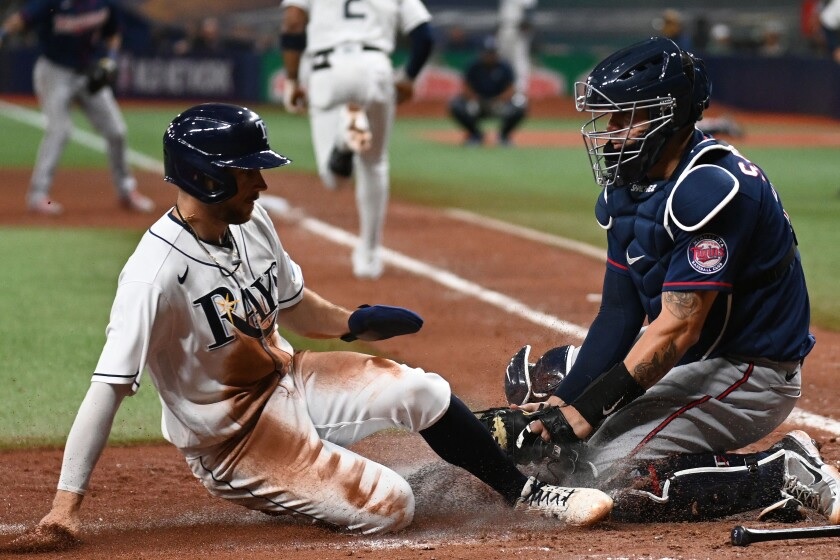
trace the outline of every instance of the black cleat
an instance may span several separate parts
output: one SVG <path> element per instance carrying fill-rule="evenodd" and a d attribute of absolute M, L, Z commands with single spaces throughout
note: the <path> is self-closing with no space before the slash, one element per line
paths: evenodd
<path fill-rule="evenodd" d="M 353 169 L 353 159 L 354 153 L 349 150 L 341 150 L 337 147 L 333 147 L 328 163 L 329 170 L 336 175 L 341 177 L 348 178 L 352 175 Z"/>

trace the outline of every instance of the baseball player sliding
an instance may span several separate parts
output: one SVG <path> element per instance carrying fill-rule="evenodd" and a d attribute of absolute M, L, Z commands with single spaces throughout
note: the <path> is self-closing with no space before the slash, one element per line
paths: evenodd
<path fill-rule="evenodd" d="M 115 76 L 121 39 L 117 15 L 112 0 L 30 0 L 18 11 L 9 16 L 3 23 L 0 36 L 28 29 L 37 29 L 42 53 L 37 60 L 33 73 L 34 88 L 46 120 L 45 134 L 39 148 L 27 198 L 28 209 L 33 212 L 48 215 L 57 215 L 63 212 L 63 206 L 50 197 L 54 173 L 72 129 L 71 110 L 74 105 L 80 106 L 95 129 L 105 138 L 110 169 L 120 205 L 131 211 L 150 212 L 155 208 L 152 201 L 138 192 L 126 158 L 126 126 L 113 94 L 111 86 Z"/>
<path fill-rule="evenodd" d="M 800 396 L 803 361 L 813 347 L 807 287 L 793 228 L 779 196 L 762 169 L 729 145 L 703 133 L 695 126 L 709 102 L 711 87 L 703 61 L 666 38 L 655 37 L 616 51 L 597 65 L 584 82 L 576 83 L 576 108 L 592 115 L 581 130 L 596 182 L 601 188 L 595 208 L 596 220 L 606 232 L 608 250 L 600 308 L 579 351 L 555 350 L 536 361 L 532 372 L 526 350 L 514 357 L 508 380 L 526 379 L 513 404 L 535 415 L 504 411 L 520 421 L 520 431 L 507 441 L 551 443 L 550 453 L 577 463 L 572 484 L 594 483 L 603 488 L 633 489 L 617 498 L 614 516 L 641 519 L 704 519 L 768 506 L 783 499 L 793 499 L 824 514 L 833 523 L 840 523 L 840 472 L 824 462 L 807 433 L 794 431 L 763 452 L 748 454 L 727 453 L 751 445 L 772 433 L 785 421 Z M 542 403 L 528 402 L 530 392 L 541 393 Z M 526 370 L 540 386 L 528 382 Z"/>
<path fill-rule="evenodd" d="M 146 232 L 121 272 L 102 354 L 67 440 L 54 506 L 38 525 L 12 543 L 17 549 L 43 550 L 77 542 L 81 530 L 80 505 L 122 399 L 137 392 L 145 371 L 162 399 L 164 437 L 181 451 L 193 473 L 213 495 L 254 510 L 302 516 L 334 528 L 373 533 L 397 530 L 412 523 L 415 498 L 407 482 L 393 470 L 348 450 L 347 446 L 379 430 L 397 428 L 415 431 L 445 460 L 467 470 L 499 492 L 510 505 L 578 525 L 592 525 L 609 514 L 612 500 L 601 491 L 552 486 L 522 475 L 440 375 L 379 357 L 348 351 L 316 352 L 293 348 L 276 330 L 279 324 L 305 337 L 372 341 L 418 332 L 423 321 L 415 312 L 399 307 L 365 305 L 351 311 L 327 301 L 305 285 L 302 272 L 283 247 L 265 210 L 256 202 L 266 187 L 261 170 L 285 166 L 290 160 L 269 148 L 267 127 L 257 114 L 241 106 L 213 103 L 194 106 L 171 120 L 163 139 L 165 178 L 179 188 L 176 203 Z"/>
<path fill-rule="evenodd" d="M 332 189 L 355 173 L 356 199 L 359 221 L 359 241 L 352 254 L 353 272 L 357 278 L 376 279 L 383 273 L 381 249 L 389 192 L 389 168 L 388 145 L 395 114 L 395 105 L 413 97 L 413 83 L 431 53 L 433 43 L 429 23 L 431 16 L 421 0 L 346 0 L 339 2 L 312 0 L 284 0 L 281 44 L 287 81 L 284 93 L 284 104 L 288 111 L 297 112 L 308 104 L 312 138 L 319 174 L 324 185 Z M 409 36 L 410 50 L 407 62 L 395 78 L 390 57 L 398 32 Z"/>

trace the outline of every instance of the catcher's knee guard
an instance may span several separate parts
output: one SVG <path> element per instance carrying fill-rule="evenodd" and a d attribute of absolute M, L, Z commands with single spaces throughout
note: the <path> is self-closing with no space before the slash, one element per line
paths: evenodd
<path fill-rule="evenodd" d="M 728 464 L 727 455 L 717 456 L 711 454 L 695 455 L 680 455 L 638 466 L 630 475 L 631 488 L 619 489 L 614 494 L 615 505 L 612 515 L 614 520 L 630 522 L 671 521 L 700 521 L 722 517 L 765 507 L 783 498 L 780 491 L 785 471 L 785 455 L 783 450 L 767 455 L 763 453 L 745 456 L 740 466 L 721 466 L 721 458 L 724 465 Z"/>

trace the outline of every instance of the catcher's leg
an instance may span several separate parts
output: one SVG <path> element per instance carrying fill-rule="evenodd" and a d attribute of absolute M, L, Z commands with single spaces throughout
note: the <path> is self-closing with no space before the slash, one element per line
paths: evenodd
<path fill-rule="evenodd" d="M 677 453 L 688 454 L 715 453 L 746 447 L 773 432 L 787 417 L 793 408 L 800 393 L 800 375 L 789 376 L 787 370 L 751 363 L 715 358 L 674 368 L 666 376 L 643 395 L 606 419 L 587 442 L 589 457 L 603 478 L 612 469 L 629 462 L 661 459 Z"/>
<path fill-rule="evenodd" d="M 783 498 L 782 490 L 786 472 L 786 455 L 783 449 L 749 454 L 725 454 L 681 455 L 641 464 L 628 473 L 622 485 L 627 487 L 613 494 L 615 501 L 614 518 L 621 521 L 638 522 L 665 521 L 699 521 L 722 517 L 769 506 Z"/>

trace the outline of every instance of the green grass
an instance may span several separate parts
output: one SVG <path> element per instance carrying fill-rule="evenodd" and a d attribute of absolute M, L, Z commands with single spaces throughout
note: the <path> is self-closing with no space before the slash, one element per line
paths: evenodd
<path fill-rule="evenodd" d="M 0 278 L 8 303 L 5 320 L 0 325 L 1 384 L 5 391 L 4 406 L 0 408 L 0 447 L 62 444 L 87 387 L 100 352 L 119 271 L 141 233 L 110 230 L 51 230 L 4 228 L 0 224 L 0 236 L 5 262 Z M 604 247 L 604 233 L 594 222 L 593 205 L 599 191 L 592 180 L 583 146 L 566 148 L 470 149 L 428 141 L 420 133 L 430 129 L 453 130 L 447 118 L 399 118 L 395 126 L 391 155 L 393 197 L 436 206 L 456 207 Z M 814 324 L 840 331 L 840 298 L 835 297 L 834 282 L 840 267 L 840 231 L 835 225 L 840 209 L 840 183 L 835 148 L 749 148 L 741 151 L 765 170 L 779 192 L 796 228 L 810 289 Z M 267 122 L 273 148 L 292 158 L 296 171 L 315 171 L 307 118 L 287 115 L 277 106 L 254 106 Z M 147 379 L 136 396 L 126 400 L 117 417 L 111 441 L 127 443 L 159 438 L 160 403 Z M 131 148 L 160 160 L 162 130 L 183 105 L 125 108 Z M 0 153 L 0 168 L 30 168 L 42 131 L 0 116 L 5 137 L 14 139 Z M 70 142 L 62 158 L 61 166 L 105 168 L 104 155 Z M 575 120 L 548 119 L 526 121 L 525 128 L 578 131 L 580 123 Z M 87 123 L 78 113 L 74 118 L 81 129 L 89 130 Z M 319 343 L 315 349 L 333 349 L 337 343 Z"/>
<path fill-rule="evenodd" d="M 72 230 L 1 228 L 0 239 L 7 264 L 0 271 L 0 283 L 9 302 L 15 302 L 0 325 L 3 361 L 0 383 L 4 389 L 4 406 L 0 408 L 0 447 L 59 443 L 67 432 L 88 386 L 102 347 L 112 299 L 116 289 L 117 275 L 139 239 L 140 232 L 113 230 Z M 148 384 L 121 409 L 113 434 L 116 441 L 159 437 L 160 408 L 155 391 Z"/>

